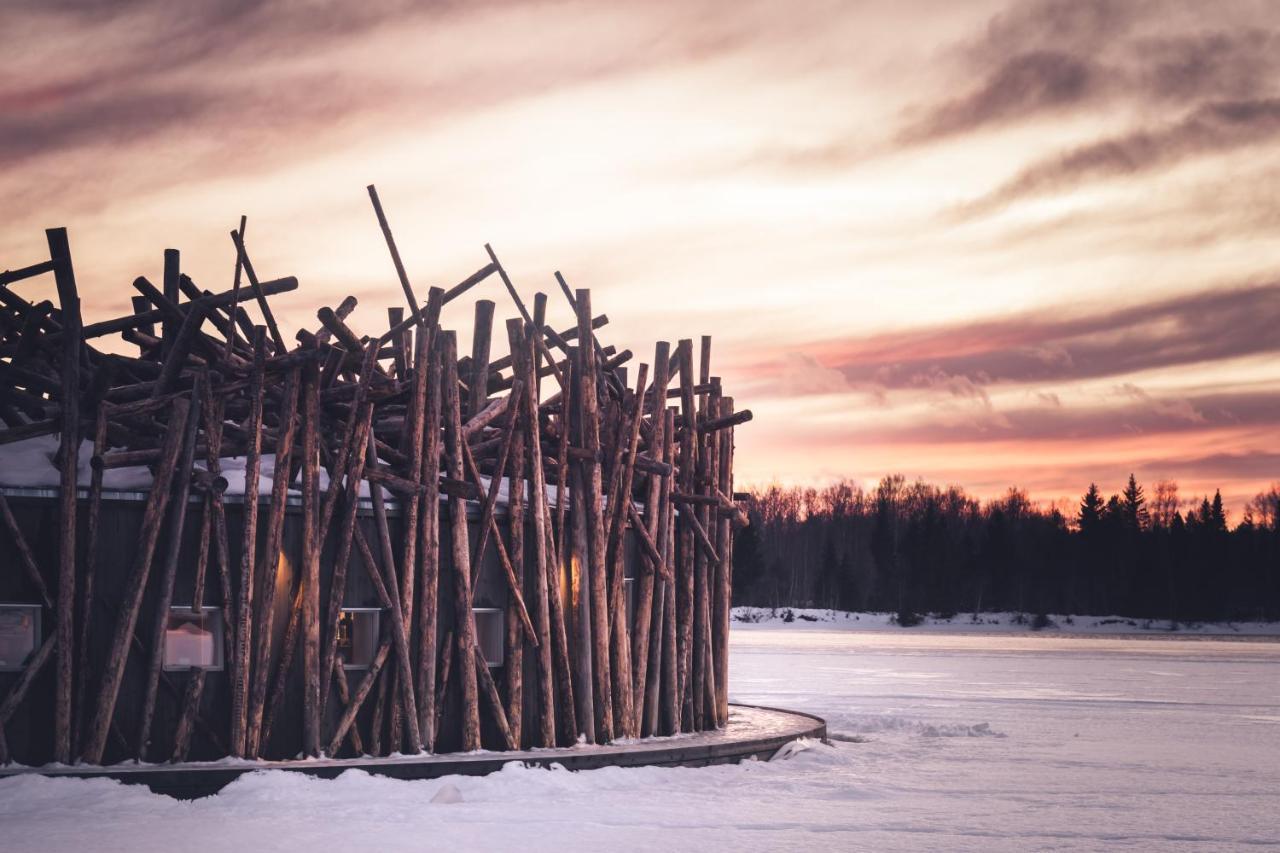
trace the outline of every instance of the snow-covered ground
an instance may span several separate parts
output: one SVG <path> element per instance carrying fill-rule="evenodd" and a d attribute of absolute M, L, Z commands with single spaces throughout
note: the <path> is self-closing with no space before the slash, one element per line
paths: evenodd
<path fill-rule="evenodd" d="M 827 609 L 738 607 L 732 610 L 732 620 L 745 629 L 787 627 L 826 630 L 832 629 L 862 631 L 907 631 L 911 633 L 1027 633 L 1033 631 L 1048 635 L 1166 635 L 1181 634 L 1222 637 L 1280 637 L 1280 622 L 1172 622 L 1166 619 L 1151 619 L 1116 616 L 1078 616 L 1054 614 L 1038 617 L 1032 614 L 1011 612 L 964 613 L 947 616 L 920 614 L 918 623 L 910 626 L 899 625 L 897 614 L 884 612 L 851 612 Z"/>
<path fill-rule="evenodd" d="M 872 631 L 794 624 L 734 627 L 732 696 L 737 701 L 785 706 L 821 714 L 829 720 L 833 744 L 802 744 L 771 762 L 698 769 L 609 769 L 578 773 L 512 768 L 489 777 L 401 783 L 352 771 L 331 782 L 280 772 L 246 776 L 215 797 L 182 803 L 108 781 L 30 778 L 0 781 L 0 848 L 6 850 L 139 851 L 192 848 L 214 850 L 663 850 L 1101 850 L 1226 850 L 1280 844 L 1280 641 L 1224 640 L 1190 636 L 1082 637 L 1021 633 Z"/>

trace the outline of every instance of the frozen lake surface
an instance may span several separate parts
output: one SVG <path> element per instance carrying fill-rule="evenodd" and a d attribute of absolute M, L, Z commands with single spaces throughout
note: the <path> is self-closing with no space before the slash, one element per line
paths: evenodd
<path fill-rule="evenodd" d="M 105 780 L 25 778 L 0 781 L 0 824 L 4 850 L 250 850 L 597 849 L 902 850 L 1225 850 L 1280 845 L 1280 641 L 1189 637 L 1059 637 L 1042 635 L 850 630 L 748 625 L 733 628 L 733 700 L 809 710 L 828 719 L 833 745 L 803 744 L 771 762 L 698 769 L 608 769 L 579 773 L 512 768 L 489 777 L 400 782 L 352 771 L 331 782 L 281 772 L 252 774 L 205 801 L 179 802 Z"/>

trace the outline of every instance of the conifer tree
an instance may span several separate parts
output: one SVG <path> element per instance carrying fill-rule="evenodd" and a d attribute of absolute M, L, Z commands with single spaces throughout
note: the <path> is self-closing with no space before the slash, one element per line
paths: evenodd
<path fill-rule="evenodd" d="M 1131 530 L 1145 530 L 1149 525 L 1149 512 L 1146 505 L 1146 501 L 1142 487 L 1136 483 L 1135 476 L 1131 473 L 1126 487 L 1122 495 L 1123 503 L 1123 517 L 1126 527 Z"/>
<path fill-rule="evenodd" d="M 1102 518 L 1104 510 L 1104 503 L 1096 483 L 1091 483 L 1081 501 L 1077 517 L 1079 528 L 1082 532 L 1088 532 L 1096 529 Z"/>

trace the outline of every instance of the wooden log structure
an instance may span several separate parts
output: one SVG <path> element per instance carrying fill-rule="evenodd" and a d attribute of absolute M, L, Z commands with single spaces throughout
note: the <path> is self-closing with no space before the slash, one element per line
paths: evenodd
<path fill-rule="evenodd" d="M 366 335 L 354 326 L 355 296 L 319 310 L 288 344 L 270 297 L 300 289 L 296 278 L 259 276 L 246 245 L 246 218 L 231 233 L 226 284 L 206 290 L 182 270 L 179 251 L 166 250 L 162 286 L 136 278 L 131 314 L 92 317 L 96 301 L 77 289 L 66 230 L 48 231 L 49 259 L 17 259 L 0 279 L 0 639 L 25 651 L 22 661 L 0 660 L 0 763 L 248 760 L 562 746 L 719 728 L 728 720 L 728 640 L 734 534 L 747 520 L 734 498 L 733 432 L 751 419 L 710 373 L 710 338 L 656 344 L 651 364 L 630 365 L 632 350 L 600 340 L 609 318 L 592 313 L 592 293 L 554 276 L 563 304 L 537 293 L 527 307 L 515 279 L 488 244 L 476 257 L 477 271 L 452 287 L 415 288 L 377 190 L 368 187 L 374 218 L 389 252 L 386 325 Z M 8 480 L 9 453 L 48 460 L 47 470 Z M 465 357 L 448 322 L 475 329 Z M 471 290 L 479 295 L 471 311 L 448 304 Z M 506 341 L 492 332 L 505 319 Z"/>

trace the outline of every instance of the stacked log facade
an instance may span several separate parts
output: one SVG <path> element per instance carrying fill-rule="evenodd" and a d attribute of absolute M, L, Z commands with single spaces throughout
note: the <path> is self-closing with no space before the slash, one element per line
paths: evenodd
<path fill-rule="evenodd" d="M 389 307 L 386 328 L 363 336 L 346 324 L 358 297 L 318 309 L 315 323 L 286 342 L 269 298 L 298 289 L 296 278 L 261 279 L 251 262 L 244 218 L 231 236 L 235 272 L 228 290 L 206 291 L 183 272 L 178 251 L 165 251 L 162 288 L 139 276 L 131 314 L 85 325 L 66 231 L 48 231 L 49 259 L 0 274 L 0 447 L 42 438 L 58 486 L 0 488 L 0 603 L 38 607 L 41 629 L 26 660 L 0 673 L 0 763 L 106 763 L 370 755 L 562 746 L 715 729 L 728 723 L 728 636 L 733 537 L 746 515 L 734 504 L 733 429 L 749 419 L 711 373 L 711 339 L 656 343 L 651 365 L 604 343 L 590 292 L 556 280 L 574 321 L 560 330 L 547 323 L 549 296 L 536 293 L 531 312 L 491 246 L 479 270 L 451 288 L 414 290 L 376 191 L 368 189 L 404 304 Z M 220 619 L 219 664 L 177 667 L 164 656 L 174 613 Z M 377 613 L 377 636 L 362 661 L 351 660 L 349 609 Z M 111 489 L 111 471 L 122 468 L 148 475 L 146 488 Z M 469 317 L 450 302 L 500 282 Z M 456 313 L 472 323 L 469 342 L 447 326 Z"/>

